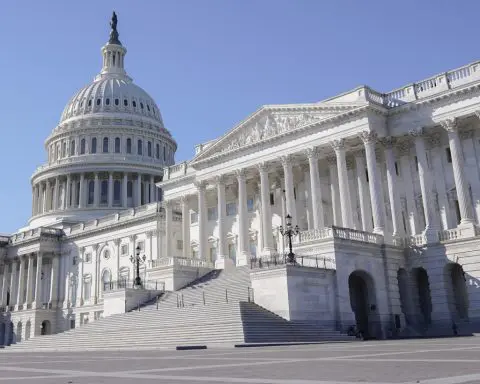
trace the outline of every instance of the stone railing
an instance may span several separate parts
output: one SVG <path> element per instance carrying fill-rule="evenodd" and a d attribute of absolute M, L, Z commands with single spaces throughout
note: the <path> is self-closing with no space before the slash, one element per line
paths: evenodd
<path fill-rule="evenodd" d="M 42 236 L 48 236 L 53 237 L 57 236 L 59 237 L 63 235 L 63 230 L 54 228 L 48 228 L 41 227 L 33 229 L 13 234 L 10 238 L 11 245 L 20 242 L 22 242 L 27 240 L 40 238 Z"/>
<path fill-rule="evenodd" d="M 348 240 L 359 241 L 368 243 L 379 244 L 383 243 L 383 236 L 376 234 L 352 229 L 336 227 L 328 227 L 321 229 L 316 229 L 300 232 L 300 234 L 292 240 L 293 243 L 298 244 L 303 244 L 311 242 L 315 242 L 321 240 L 337 238 Z"/>
<path fill-rule="evenodd" d="M 173 178 L 176 178 L 181 177 L 186 175 L 192 171 L 189 167 L 187 161 L 180 163 L 167 167 L 164 168 L 164 175 L 163 180 L 169 180 Z"/>
<path fill-rule="evenodd" d="M 459 238 L 459 233 L 456 227 L 451 229 L 443 230 L 439 231 L 439 239 L 440 241 L 444 241 L 455 240 Z"/>
<path fill-rule="evenodd" d="M 475 62 L 464 66 L 429 78 L 394 90 L 385 94 L 381 94 L 373 90 L 369 89 L 368 94 L 368 99 L 379 104 L 382 104 L 390 108 L 396 107 L 406 103 L 424 98 L 443 92 L 450 89 L 454 89 L 463 85 L 480 80 L 480 62 Z"/>
<path fill-rule="evenodd" d="M 192 259 L 180 257 L 166 257 L 155 260 L 152 260 L 151 264 L 151 268 L 156 268 L 172 266 L 182 266 L 198 268 L 214 268 L 214 264 L 211 262 L 206 260 Z"/>

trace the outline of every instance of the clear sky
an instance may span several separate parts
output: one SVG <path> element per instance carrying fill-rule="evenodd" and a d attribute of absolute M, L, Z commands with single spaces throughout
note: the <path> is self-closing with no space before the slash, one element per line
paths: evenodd
<path fill-rule="evenodd" d="M 10 233 L 25 225 L 31 213 L 30 175 L 47 157 L 42 143 L 55 126 L 66 103 L 77 90 L 91 81 L 101 68 L 100 48 L 108 40 L 110 12 L 117 11 L 120 39 L 127 48 L 126 68 L 130 76 L 155 99 L 161 110 L 166 125 L 178 143 L 176 161 L 190 159 L 195 145 L 223 134 L 263 104 L 315 102 L 364 84 L 383 92 L 480 59 L 480 2 L 473 0 L 404 0 L 400 1 L 360 0 L 122 0 L 42 1 L 13 0 L 0 2 L 0 71 L 2 78 L 0 89 L 0 165 L 0 233 Z"/>

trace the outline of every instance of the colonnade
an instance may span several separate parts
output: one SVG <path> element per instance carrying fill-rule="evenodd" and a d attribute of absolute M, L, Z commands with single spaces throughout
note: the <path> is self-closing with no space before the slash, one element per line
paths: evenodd
<path fill-rule="evenodd" d="M 5 262 L 1 281 L 0 302 L 0 307 L 10 308 L 14 307 L 16 310 L 41 308 L 46 304 L 49 306 L 56 306 L 58 299 L 59 256 L 56 254 L 45 254 L 39 251 L 38 253 L 19 256 L 18 258 Z M 41 292 L 44 286 L 50 286 L 50 292 Z M 45 284 L 41 281 L 48 277 L 50 280 L 50 284 Z M 43 297 L 48 297 L 47 302 L 44 302 Z"/>
<path fill-rule="evenodd" d="M 32 214 L 37 215 L 53 211 L 63 210 L 106 207 L 110 208 L 115 207 L 125 208 L 137 206 L 159 200 L 159 194 L 155 184 L 159 178 L 151 175 L 117 172 L 88 172 L 83 173 L 62 175 L 38 182 L 33 187 L 33 205 Z"/>

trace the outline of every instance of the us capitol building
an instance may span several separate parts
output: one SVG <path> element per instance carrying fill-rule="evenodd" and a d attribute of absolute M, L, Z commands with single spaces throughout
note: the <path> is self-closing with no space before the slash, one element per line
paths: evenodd
<path fill-rule="evenodd" d="M 32 215 L 27 225 L 12 235 L 0 237 L 0 344 L 8 344 L 48 333 L 61 332 L 107 316 L 104 299 L 106 287 L 128 285 L 136 276 L 130 257 L 138 251 L 146 257 L 140 268 L 141 279 L 173 292 L 213 269 L 249 268 L 256 303 L 289 320 L 318 320 L 345 332 L 353 323 L 380 338 L 414 329 L 433 333 L 454 327 L 474 330 L 480 326 L 479 254 L 480 182 L 480 63 L 473 63 L 382 94 L 365 85 L 318 103 L 263 106 L 219 138 L 197 146 L 192 160 L 175 164 L 176 142 L 165 126 L 156 102 L 126 74 L 124 63 L 127 50 L 119 40 L 114 15 L 109 43 L 102 47 L 102 69 L 93 82 L 77 92 L 67 104 L 58 123 L 44 143 L 47 161 L 32 173 Z M 279 265 L 290 244 L 281 232 L 290 227 L 300 229 L 291 241 L 298 265 Z"/>

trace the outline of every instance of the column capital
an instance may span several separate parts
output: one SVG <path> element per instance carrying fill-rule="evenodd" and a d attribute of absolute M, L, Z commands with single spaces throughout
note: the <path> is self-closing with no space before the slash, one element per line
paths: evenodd
<path fill-rule="evenodd" d="M 134 242 L 136 239 L 137 235 L 130 235 L 129 238 L 129 240 Z"/>
<path fill-rule="evenodd" d="M 266 162 L 261 162 L 257 164 L 256 163 L 256 168 L 257 168 L 259 172 L 269 172 L 271 168 L 271 167 L 270 163 Z"/>
<path fill-rule="evenodd" d="M 236 169 L 234 173 L 238 180 L 245 180 L 246 176 L 246 169 L 244 168 L 240 168 L 242 169 Z"/>
<path fill-rule="evenodd" d="M 195 180 L 194 182 L 194 186 L 198 189 L 196 190 L 202 190 L 204 191 L 206 187 L 206 182 L 203 180 Z"/>
<path fill-rule="evenodd" d="M 362 131 L 359 135 L 360 140 L 361 139 L 364 144 L 367 144 L 376 143 L 378 136 L 378 134 L 374 131 L 370 131 L 364 130 L 366 131 Z"/>
<path fill-rule="evenodd" d="M 163 203 L 166 209 L 167 208 L 172 208 L 174 206 L 173 201 L 174 200 L 164 200 Z"/>
<path fill-rule="evenodd" d="M 343 138 L 339 139 L 336 139 L 329 142 L 331 143 L 329 143 L 336 152 L 340 150 L 346 149 L 345 148 L 345 139 Z"/>
<path fill-rule="evenodd" d="M 150 239 L 153 235 L 153 231 L 147 231 L 146 234 L 147 239 Z"/>
<path fill-rule="evenodd" d="M 425 128 L 423 127 L 417 127 L 409 130 L 409 136 L 410 136 L 416 139 L 423 137 L 426 135 Z"/>
<path fill-rule="evenodd" d="M 317 147 L 312 147 L 304 150 L 304 153 L 308 159 L 319 159 L 320 155 L 320 149 Z"/>
<path fill-rule="evenodd" d="M 223 175 L 219 175 L 215 176 L 214 181 L 217 186 L 220 185 L 224 185 L 226 182 L 226 176 L 222 174 Z"/>
<path fill-rule="evenodd" d="M 448 118 L 450 119 L 446 119 L 440 122 L 441 126 L 449 133 L 458 132 L 458 120 L 455 118 Z M 478 113 L 478 112 L 479 111 L 475 112 Z"/>
<path fill-rule="evenodd" d="M 441 136 L 440 132 L 435 132 L 426 137 L 429 144 L 431 148 L 439 146 L 441 141 Z"/>
<path fill-rule="evenodd" d="M 397 142 L 397 138 L 392 136 L 388 136 L 380 139 L 381 144 L 387 149 L 391 149 L 395 146 Z"/>
<path fill-rule="evenodd" d="M 293 161 L 294 159 L 292 155 L 290 153 L 289 155 L 285 155 L 280 157 L 280 159 L 282 166 L 289 166 L 293 165 Z"/>
<path fill-rule="evenodd" d="M 180 197 L 180 201 L 182 205 L 184 205 L 188 204 L 190 199 L 189 195 L 183 195 Z"/>
<path fill-rule="evenodd" d="M 119 245 L 121 240 L 119 239 L 114 239 L 113 242 L 115 246 L 118 246 Z"/>

